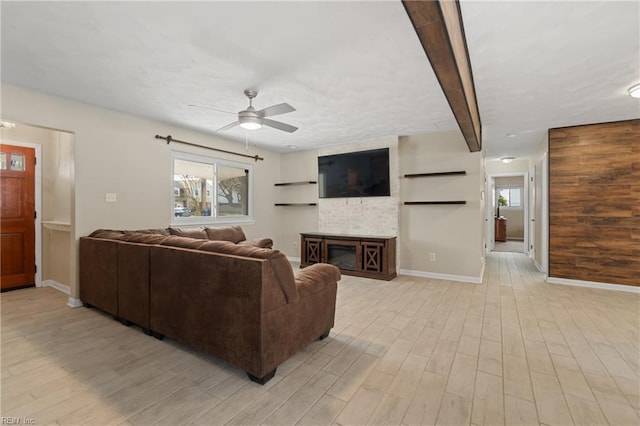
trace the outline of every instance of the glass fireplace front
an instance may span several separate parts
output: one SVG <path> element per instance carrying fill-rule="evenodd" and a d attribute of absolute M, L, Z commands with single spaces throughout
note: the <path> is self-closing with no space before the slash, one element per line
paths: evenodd
<path fill-rule="evenodd" d="M 327 244 L 327 262 L 336 266 L 340 269 L 353 271 L 357 271 L 357 262 L 356 245 Z"/>

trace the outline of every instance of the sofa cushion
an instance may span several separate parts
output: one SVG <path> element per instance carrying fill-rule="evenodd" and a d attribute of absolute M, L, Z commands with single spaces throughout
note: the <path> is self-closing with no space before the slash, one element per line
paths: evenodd
<path fill-rule="evenodd" d="M 218 228 L 205 227 L 205 231 L 208 239 L 211 240 L 225 241 L 229 241 L 234 243 L 238 243 L 247 239 L 241 227 L 237 226 L 232 227 Z"/>
<path fill-rule="evenodd" d="M 324 263 L 318 263 L 306 267 L 297 273 L 295 277 L 295 281 L 298 292 L 301 298 L 306 297 L 323 289 L 328 285 L 334 282 L 340 281 L 341 277 L 340 271 L 336 266 Z"/>
<path fill-rule="evenodd" d="M 237 244 L 240 245 L 244 245 L 257 247 L 262 248 L 266 248 L 271 249 L 273 246 L 273 240 L 270 238 L 256 238 L 254 239 L 247 240 L 241 241 Z"/>
<path fill-rule="evenodd" d="M 225 254 L 263 259 L 268 260 L 274 272 L 277 281 L 287 300 L 287 303 L 292 303 L 300 299 L 296 288 L 293 270 L 290 263 L 284 254 L 277 250 L 262 248 L 251 246 L 235 244 L 227 241 L 209 241 L 200 246 L 200 250 L 208 251 Z"/>
<path fill-rule="evenodd" d="M 155 234 L 159 235 L 168 236 L 170 235 L 168 229 L 160 228 L 149 228 L 151 229 L 146 229 L 131 231 L 133 232 L 147 234 Z"/>
<path fill-rule="evenodd" d="M 125 231 L 118 230 L 102 229 L 98 229 L 87 236 L 89 237 L 103 239 L 111 239 L 122 240 L 125 236 Z"/>
<path fill-rule="evenodd" d="M 160 243 L 161 245 L 178 247 L 185 248 L 197 249 L 203 244 L 209 240 L 203 239 L 196 239 L 187 237 L 183 237 L 174 235 L 170 235 L 164 240 Z"/>
<path fill-rule="evenodd" d="M 175 228 L 171 227 L 167 229 L 171 235 L 194 238 L 199 239 L 207 239 L 207 234 L 203 228 Z"/>
<path fill-rule="evenodd" d="M 129 242 L 141 243 L 146 244 L 159 244 L 167 238 L 167 237 L 163 235 L 146 233 L 131 232 L 126 234 L 122 240 Z"/>

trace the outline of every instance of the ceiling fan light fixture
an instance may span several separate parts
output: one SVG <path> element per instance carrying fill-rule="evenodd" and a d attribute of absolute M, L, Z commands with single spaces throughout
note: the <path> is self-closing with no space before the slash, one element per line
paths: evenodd
<path fill-rule="evenodd" d="M 502 162 L 506 164 L 510 164 L 515 158 L 516 157 L 504 157 L 500 159 Z"/>
<path fill-rule="evenodd" d="M 640 83 L 639 83 L 632 86 L 628 89 L 629 96 L 636 98 L 640 98 Z"/>
<path fill-rule="evenodd" d="M 255 117 L 248 117 L 244 116 L 246 117 L 240 117 L 240 127 L 241 127 L 247 130 L 255 130 L 260 129 L 263 125 L 263 124 L 259 118 Z"/>

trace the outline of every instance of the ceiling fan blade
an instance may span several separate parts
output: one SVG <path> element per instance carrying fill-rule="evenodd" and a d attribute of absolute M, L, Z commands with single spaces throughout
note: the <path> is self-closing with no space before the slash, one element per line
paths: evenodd
<path fill-rule="evenodd" d="M 240 124 L 239 121 L 237 121 L 232 123 L 231 123 L 217 130 L 218 132 L 223 131 L 225 131 L 236 126 Z"/>
<path fill-rule="evenodd" d="M 280 130 L 292 133 L 299 129 L 298 128 L 294 126 L 288 124 L 273 120 L 268 119 L 264 119 L 263 122 L 264 125 Z"/>
<path fill-rule="evenodd" d="M 218 109 L 210 107 L 197 105 L 193 104 L 188 104 L 188 106 L 212 110 L 215 111 L 230 114 L 237 115 L 237 113 Z"/>
<path fill-rule="evenodd" d="M 296 111 L 296 109 L 290 105 L 286 103 L 282 103 L 265 108 L 258 112 L 263 114 L 264 117 L 274 116 L 276 115 L 283 114 L 291 112 Z"/>

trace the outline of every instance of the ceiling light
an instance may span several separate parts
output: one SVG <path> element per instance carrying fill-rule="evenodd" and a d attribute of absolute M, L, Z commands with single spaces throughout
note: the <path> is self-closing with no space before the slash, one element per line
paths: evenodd
<path fill-rule="evenodd" d="M 516 137 L 517 135 L 513 133 L 509 133 L 508 135 L 507 133 L 507 137 L 512 138 Z"/>
<path fill-rule="evenodd" d="M 245 122 L 247 123 L 241 123 L 240 126 L 245 129 L 250 130 L 256 130 L 261 128 L 263 126 L 259 123 Z"/>
<path fill-rule="evenodd" d="M 297 146 L 293 145 L 287 145 L 287 148 L 293 150 L 297 149 Z"/>
<path fill-rule="evenodd" d="M 516 157 L 504 157 L 500 159 L 503 163 L 508 164 L 512 162 L 515 158 Z"/>
<path fill-rule="evenodd" d="M 632 86 L 628 89 L 628 92 L 630 96 L 636 98 L 640 98 L 640 83 L 639 83 Z"/>
<path fill-rule="evenodd" d="M 240 127 L 241 127 L 248 130 L 255 130 L 260 129 L 263 125 L 262 121 L 259 117 L 249 116 L 241 116 L 239 117 Z"/>

